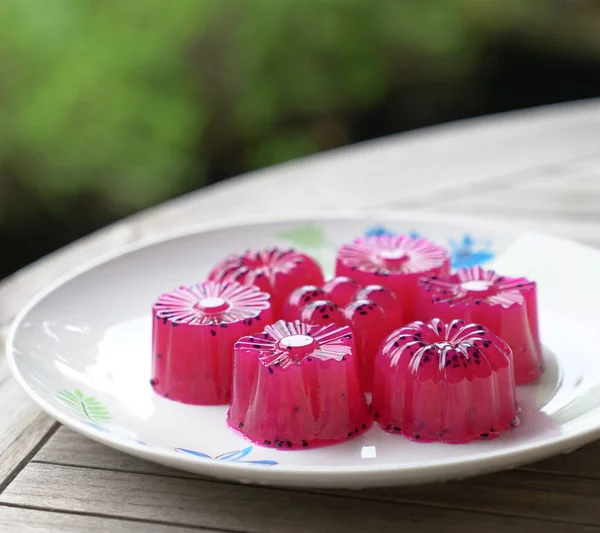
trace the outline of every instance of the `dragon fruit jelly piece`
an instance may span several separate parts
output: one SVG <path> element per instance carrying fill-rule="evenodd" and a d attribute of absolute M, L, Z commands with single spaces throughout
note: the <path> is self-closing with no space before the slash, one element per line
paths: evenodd
<path fill-rule="evenodd" d="M 354 299 L 355 295 L 360 288 L 356 281 L 346 276 L 337 276 L 323 284 L 323 290 L 327 296 L 326 299 L 330 300 L 340 307 L 344 307 L 350 303 Z"/>
<path fill-rule="evenodd" d="M 543 357 L 538 328 L 536 284 L 524 278 L 515 278 L 504 276 L 499 276 L 496 272 L 479 267 L 461 268 L 452 275 L 420 280 L 418 307 L 425 320 L 436 317 L 444 319 L 457 318 L 482 324 L 498 335 L 511 347 L 513 353 L 516 384 L 522 384 L 535 380 L 543 371 Z"/>
<path fill-rule="evenodd" d="M 392 236 L 386 235 L 358 238 L 352 243 L 341 246 L 337 253 L 336 262 L 336 275 L 351 277 L 360 285 L 380 284 L 392 290 L 401 303 L 403 319 L 409 322 L 415 319 L 415 311 L 418 281 L 423 276 L 442 275 L 450 272 L 450 258 L 446 249 L 422 238 L 414 238 L 403 235 Z"/>
<path fill-rule="evenodd" d="M 327 296 L 323 289 L 314 285 L 304 285 L 294 290 L 287 298 L 284 306 L 282 319 L 288 321 L 299 319 L 299 315 L 303 307 L 316 300 L 328 300 Z"/>
<path fill-rule="evenodd" d="M 277 320 L 283 317 L 284 304 L 289 295 L 298 287 L 309 284 L 321 286 L 324 281 L 322 270 L 317 262 L 309 256 L 294 249 L 283 250 L 275 247 L 260 249 L 251 249 L 239 254 L 230 255 L 214 267 L 209 274 L 209 279 L 220 281 L 236 281 L 244 284 L 255 285 L 271 295 L 271 302 L 274 318 Z"/>
<path fill-rule="evenodd" d="M 151 385 L 156 393 L 172 400 L 194 405 L 211 405 L 228 403 L 231 395 L 233 356 L 233 345 L 240 337 L 261 331 L 265 324 L 272 322 L 270 296 L 256 287 L 232 282 L 209 281 L 190 286 L 182 286 L 172 292 L 161 295 L 153 307 L 153 353 Z"/>
<path fill-rule="evenodd" d="M 313 325 L 326 325 L 334 323 L 340 326 L 343 326 L 347 325 L 345 316 L 342 310 L 334 303 L 326 300 L 316 300 L 306 305 L 302 310 L 299 318 L 302 322 Z"/>
<path fill-rule="evenodd" d="M 390 334 L 382 345 L 375 362 L 372 409 L 379 424 L 389 432 L 401 433 L 413 440 L 458 443 L 495 437 L 501 432 L 518 424 L 512 354 L 509 346 L 496 335 L 481 325 L 456 320 L 446 323 L 434 318 L 430 323 L 414 322 Z"/>
<path fill-rule="evenodd" d="M 298 321 L 291 322 L 280 321 L 266 327 L 264 332 L 242 338 L 235 344 L 234 359 L 234 377 L 231 405 L 228 414 L 229 425 L 253 441 L 264 446 L 291 449 L 335 443 L 358 435 L 368 427 L 368 409 L 359 385 L 353 351 L 353 337 L 350 329 L 332 324 L 325 326 L 308 325 Z"/>
<path fill-rule="evenodd" d="M 390 290 L 381 285 L 372 284 L 362 288 L 355 295 L 355 300 L 370 300 L 381 306 L 385 311 L 391 326 L 390 331 L 400 328 L 405 324 L 403 316 L 402 307 L 395 294 Z"/>
<path fill-rule="evenodd" d="M 387 335 L 394 329 L 383 307 L 371 300 L 353 300 L 344 310 L 345 317 L 354 334 L 360 382 L 364 392 L 371 392 L 373 384 L 373 366 L 380 345 Z"/>

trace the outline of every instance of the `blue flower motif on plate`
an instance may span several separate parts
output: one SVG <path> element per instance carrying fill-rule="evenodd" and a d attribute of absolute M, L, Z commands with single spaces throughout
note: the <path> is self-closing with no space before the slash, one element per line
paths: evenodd
<path fill-rule="evenodd" d="M 377 225 L 371 227 L 367 229 L 365 233 L 365 237 L 369 237 L 390 236 L 394 236 L 395 233 L 381 225 Z"/>
<path fill-rule="evenodd" d="M 365 237 L 392 236 L 398 235 L 397 233 L 390 230 L 384 226 L 380 225 L 376 225 L 367 229 L 365 233 Z M 421 236 L 417 232 L 413 231 L 406 233 L 412 238 L 418 238 Z"/>
<path fill-rule="evenodd" d="M 487 242 L 477 243 L 470 234 L 466 234 L 459 243 L 453 240 L 449 241 L 451 259 L 453 268 L 470 267 L 480 265 L 494 258 L 495 255 L 491 249 L 491 243 Z"/>
<path fill-rule="evenodd" d="M 175 448 L 175 451 L 192 455 L 201 458 L 224 462 L 237 462 L 244 463 L 265 465 L 269 466 L 279 464 L 275 461 L 271 460 L 243 460 L 246 456 L 250 454 L 253 449 L 253 446 L 249 446 L 241 450 L 238 450 L 221 454 L 215 457 L 213 457 L 202 452 L 181 448 Z"/>

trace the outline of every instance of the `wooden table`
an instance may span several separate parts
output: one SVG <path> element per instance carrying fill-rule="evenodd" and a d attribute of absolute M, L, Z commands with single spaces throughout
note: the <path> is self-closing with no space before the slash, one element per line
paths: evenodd
<path fill-rule="evenodd" d="M 372 532 L 403 531 L 434 532 L 496 531 L 527 532 L 539 527 L 547 533 L 600 531 L 600 443 L 527 467 L 465 481 L 426 486 L 353 492 L 337 491 L 280 490 L 218 482 L 159 467 L 103 447 L 64 428 L 45 416 L 20 390 L 0 358 L 0 532 L 60 531 L 161 532 L 207 531 L 262 532 Z M 323 154 L 240 177 L 166 203 L 100 231 L 36 263 L 0 283 L 0 341 L 16 312 L 36 291 L 58 275 L 94 255 L 153 234 L 189 224 L 255 214 L 257 210 L 284 215 L 295 211 L 368 208 L 409 209 L 475 215 L 489 219 L 506 220 L 600 246 L 600 101 L 587 101 L 456 123 L 400 135 Z"/>

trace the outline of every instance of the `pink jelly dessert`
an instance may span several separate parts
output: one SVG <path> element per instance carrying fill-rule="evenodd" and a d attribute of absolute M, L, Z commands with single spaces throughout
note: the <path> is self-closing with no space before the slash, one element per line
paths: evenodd
<path fill-rule="evenodd" d="M 421 276 L 442 275 L 450 272 L 450 260 L 447 250 L 423 238 L 413 238 L 403 235 L 392 236 L 382 235 L 356 239 L 353 243 L 344 245 L 337 251 L 336 266 L 336 275 L 350 277 L 362 286 L 373 284 L 382 285 L 392 290 L 401 302 L 404 319 L 409 322 L 415 319 L 415 311 L 418 282 Z"/>
<path fill-rule="evenodd" d="M 318 263 L 308 255 L 292 249 L 265 248 L 265 249 L 250 249 L 243 253 L 232 255 L 226 258 L 212 269 L 209 275 L 209 279 L 220 281 L 237 281 L 244 284 L 253 284 L 271 295 L 271 300 L 273 315 L 276 320 L 282 317 L 283 306 L 286 299 L 293 290 L 302 285 L 309 284 L 321 286 L 324 280 L 322 272 Z"/>
<path fill-rule="evenodd" d="M 254 286 L 248 286 L 233 282 L 223 282 L 208 281 L 196 285 L 180 287 L 172 292 L 161 295 L 153 307 L 153 355 L 151 384 L 155 392 L 167 398 L 187 404 L 208 405 L 228 403 L 231 393 L 233 354 L 233 345 L 240 337 L 261 331 L 272 319 L 269 295 Z"/>
<path fill-rule="evenodd" d="M 336 277 L 324 284 L 322 288 L 310 285 L 299 287 L 289 297 L 284 308 L 284 316 L 286 320 L 298 320 L 315 325 L 326 325 L 332 323 L 351 326 L 355 337 L 355 346 L 361 384 L 365 392 L 371 391 L 373 363 L 382 340 L 392 331 L 404 325 L 401 306 L 393 292 L 380 285 L 369 285 L 361 288 L 353 279 L 345 277 Z"/>
<path fill-rule="evenodd" d="M 228 424 L 253 441 L 264 446 L 291 449 L 328 444 L 346 440 L 362 433 L 369 425 L 369 415 L 364 396 L 360 390 L 354 357 L 352 332 L 348 327 L 334 325 L 318 326 L 295 322 L 280 321 L 266 327 L 264 332 L 242 338 L 235 345 L 232 401 L 228 414 Z"/>
<path fill-rule="evenodd" d="M 435 319 L 428 323 L 414 322 L 390 334 L 378 353 L 375 364 L 372 410 L 378 423 L 389 432 L 403 434 L 413 440 L 458 443 L 495 437 L 500 432 L 518 424 L 512 354 L 509 346 L 495 334 L 478 324 L 467 324 L 461 320 L 454 320 L 448 323 Z"/>
<path fill-rule="evenodd" d="M 513 351 L 516 384 L 527 383 L 539 377 L 543 370 L 543 359 L 538 327 L 536 284 L 524 278 L 515 278 L 504 276 L 499 276 L 496 272 L 479 267 L 461 268 L 452 275 L 421 280 L 419 291 L 419 311 L 424 319 L 440 318 L 446 321 L 453 318 L 460 318 L 468 322 L 474 322 L 482 324 L 506 341 Z"/>

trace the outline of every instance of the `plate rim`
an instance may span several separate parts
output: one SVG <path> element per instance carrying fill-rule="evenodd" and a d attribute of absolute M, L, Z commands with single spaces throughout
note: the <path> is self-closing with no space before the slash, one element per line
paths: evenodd
<path fill-rule="evenodd" d="M 559 434 L 548 438 L 536 445 L 516 446 L 509 450 L 484 451 L 448 462 L 443 459 L 427 460 L 422 462 L 323 466 L 278 464 L 267 468 L 251 464 L 219 462 L 185 456 L 167 448 L 139 444 L 134 441 L 124 441 L 84 423 L 46 402 L 24 379 L 16 361 L 15 338 L 24 318 L 46 297 L 70 281 L 102 265 L 139 250 L 187 236 L 251 225 L 288 224 L 294 222 L 361 220 L 366 222 L 389 221 L 411 221 L 460 225 L 473 225 L 498 232 L 498 225 L 486 219 L 407 210 L 400 211 L 379 210 L 337 211 L 324 212 L 309 211 L 289 216 L 258 215 L 253 217 L 234 217 L 214 222 L 195 224 L 155 234 L 132 243 L 127 243 L 87 261 L 67 272 L 35 293 L 12 320 L 5 343 L 5 354 L 9 369 L 19 385 L 34 402 L 53 419 L 90 439 L 117 450 L 158 463 L 189 471 L 192 464 L 194 472 L 219 478 L 235 479 L 246 478 L 259 483 L 267 478 L 270 485 L 335 487 L 400 485 L 410 483 L 420 483 L 427 479 L 432 480 L 455 479 L 460 472 L 469 471 L 464 477 L 511 468 L 560 453 L 568 453 L 600 437 L 600 428 L 599 405 L 584 414 L 583 419 L 595 418 L 595 423 L 573 434 Z M 591 253 L 600 254 L 594 247 L 571 239 L 524 228 L 516 224 L 502 222 L 502 234 L 534 235 L 584 249 Z M 313 474 L 328 475 L 329 479 L 313 479 Z M 360 483 L 350 479 L 360 476 Z"/>

